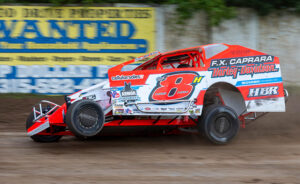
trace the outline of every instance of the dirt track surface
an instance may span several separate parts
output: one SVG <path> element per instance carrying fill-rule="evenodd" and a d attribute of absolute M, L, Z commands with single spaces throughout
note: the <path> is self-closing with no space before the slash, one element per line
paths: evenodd
<path fill-rule="evenodd" d="M 211 144 L 197 135 L 147 136 L 100 137 L 87 141 L 80 141 L 72 137 L 64 137 L 60 142 L 47 144 L 36 143 L 26 136 L 24 128 L 26 117 L 33 103 L 38 102 L 38 98 L 15 99 L 11 98 L 1 98 L 0 111 L 0 184 L 23 183 L 37 184 L 46 183 L 76 183 L 80 184 L 91 183 L 110 183 L 114 184 L 125 183 L 150 183 L 236 183 L 268 183 L 272 184 L 287 183 L 300 183 L 300 123 L 299 119 L 300 111 L 300 95 L 291 94 L 286 113 L 271 113 L 242 129 L 234 141 L 225 146 L 216 146 Z M 62 102 L 61 98 L 51 97 L 51 101 Z"/>

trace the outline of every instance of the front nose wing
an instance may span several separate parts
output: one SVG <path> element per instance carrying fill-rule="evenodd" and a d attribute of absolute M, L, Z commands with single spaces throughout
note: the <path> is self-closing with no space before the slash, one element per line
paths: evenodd
<path fill-rule="evenodd" d="M 33 120 L 34 124 L 27 130 L 27 135 L 32 136 L 41 132 L 45 130 L 50 127 L 50 124 L 48 119 L 48 115 L 52 114 L 54 112 L 59 108 L 62 107 L 52 102 L 44 100 L 41 101 L 41 102 L 33 106 Z"/>
<path fill-rule="evenodd" d="M 49 121 L 47 121 L 42 123 L 38 122 L 34 123 L 27 131 L 27 135 L 30 136 L 32 136 L 36 134 L 41 132 L 50 127 Z"/>

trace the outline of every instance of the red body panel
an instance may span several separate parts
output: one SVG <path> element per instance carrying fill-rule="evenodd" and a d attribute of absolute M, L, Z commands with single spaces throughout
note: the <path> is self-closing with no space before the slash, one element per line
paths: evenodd
<path fill-rule="evenodd" d="M 263 56 L 268 54 L 237 45 L 232 45 L 222 44 L 228 48 L 208 58 L 207 57 L 209 54 L 206 48 L 214 44 L 172 51 L 160 54 L 156 63 L 154 64 L 149 60 L 132 71 L 121 71 L 124 66 L 135 62 L 134 59 L 113 67 L 108 71 L 110 90 L 123 86 L 128 82 L 132 86 L 145 86 L 149 78 L 153 75 L 159 74 L 166 78 L 161 81 L 152 89 L 151 96 L 149 96 L 149 101 L 157 101 L 180 100 L 191 97 L 189 95 L 193 92 L 195 87 L 205 77 L 198 73 L 211 71 L 211 78 L 231 77 L 235 80 L 237 76 L 250 76 L 261 71 L 264 73 L 273 72 L 277 69 L 275 65 L 279 65 L 279 61 L 278 57 L 273 57 L 272 61 L 262 63 L 260 68 L 260 63 L 247 63 L 220 65 L 216 64 L 217 60 L 246 57 Z M 145 118 L 134 117 L 127 119 L 109 112 L 105 115 L 119 117 L 114 120 L 106 122 L 104 126 L 166 126 L 193 127 L 197 126 L 196 120 L 186 115 L 163 119 L 158 116 L 146 119 Z M 235 86 L 237 83 L 231 84 L 237 88 L 245 101 L 249 101 L 258 99 L 277 98 L 284 97 L 284 90 L 282 80 L 278 82 L 259 84 Z M 70 131 L 59 132 L 55 133 L 51 132 L 53 126 L 66 126 L 64 120 L 68 110 L 66 102 L 54 112 L 36 121 L 26 132 L 30 132 L 38 127 L 42 124 L 48 121 L 50 125 L 50 130 L 40 132 L 39 135 L 73 135 Z M 183 54 L 187 55 L 187 59 L 182 59 L 179 64 L 188 64 L 192 66 L 188 69 L 175 67 L 174 64 L 170 64 L 171 68 L 163 69 L 166 64 L 163 62 L 168 58 L 178 56 Z M 193 105 L 200 106 L 204 106 L 204 98 L 209 86 L 207 86 L 198 91 Z M 272 89 L 279 92 L 272 95 L 255 95 L 265 88 Z M 117 79 L 113 78 L 122 74 L 124 76 L 140 76 L 139 78 L 131 79 Z M 147 64 L 155 69 L 143 70 L 138 70 L 147 66 Z M 169 95 L 171 89 L 176 89 L 173 95 Z M 209 79 L 206 74 L 205 79 L 207 84 Z M 116 98 L 121 97 L 118 92 Z M 240 120 L 245 119 L 242 116 Z M 74 98 L 69 101 L 73 102 Z"/>

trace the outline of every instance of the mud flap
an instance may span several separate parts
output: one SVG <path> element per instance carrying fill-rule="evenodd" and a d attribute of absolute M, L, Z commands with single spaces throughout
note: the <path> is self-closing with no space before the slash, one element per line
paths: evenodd
<path fill-rule="evenodd" d="M 246 108 L 243 96 L 238 92 L 230 90 L 223 89 L 219 89 L 219 91 L 221 95 L 222 99 L 224 103 L 224 105 L 231 107 L 238 115 L 244 114 L 242 113 L 246 112 Z"/>

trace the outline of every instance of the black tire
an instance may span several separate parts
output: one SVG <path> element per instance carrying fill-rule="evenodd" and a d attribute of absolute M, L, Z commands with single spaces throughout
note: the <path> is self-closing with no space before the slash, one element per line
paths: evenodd
<path fill-rule="evenodd" d="M 62 136 L 54 135 L 56 136 L 46 135 L 34 135 L 30 137 L 36 142 L 41 142 L 45 143 L 56 142 L 60 140 Z M 26 121 L 26 129 L 30 128 L 34 123 L 33 124 L 34 117 L 33 112 L 31 112 L 28 117 Z M 56 127 L 62 131 L 66 128 L 62 127 Z"/>
<path fill-rule="evenodd" d="M 200 119 L 199 126 L 199 130 L 207 139 L 216 144 L 225 144 L 229 142 L 236 136 L 238 132 L 240 127 L 240 123 L 238 117 L 238 116 L 235 111 L 231 108 L 227 106 L 221 105 L 210 105 L 205 109 Z"/>
<path fill-rule="evenodd" d="M 71 105 L 68 110 L 66 116 L 66 124 L 67 124 L 70 131 L 74 133 L 74 135 L 78 137 L 79 138 L 83 139 L 97 135 L 101 130 L 102 130 L 105 119 L 103 111 L 101 107 L 96 102 L 89 100 L 81 100 L 71 104 Z"/>

